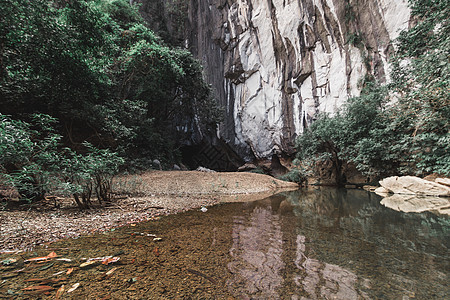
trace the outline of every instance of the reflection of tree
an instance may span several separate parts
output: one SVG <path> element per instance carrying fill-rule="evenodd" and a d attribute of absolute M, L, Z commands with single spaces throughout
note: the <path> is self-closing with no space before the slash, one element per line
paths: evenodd
<path fill-rule="evenodd" d="M 306 237 L 309 250 L 314 252 L 315 261 L 310 262 L 305 260 L 306 265 L 299 264 L 308 275 L 301 277 L 306 290 L 308 284 L 313 287 L 319 273 L 322 282 L 326 276 L 322 272 L 314 269 L 318 263 L 326 270 L 325 265 L 331 265 L 357 272 L 357 276 L 374 278 L 371 289 L 365 291 L 370 294 L 378 293 L 388 285 L 390 297 L 399 297 L 413 295 L 424 296 L 432 290 L 439 296 L 444 295 L 446 274 L 448 269 L 448 255 L 450 219 L 427 213 L 418 214 L 397 212 L 380 205 L 381 197 L 358 190 L 325 190 L 316 191 L 302 191 L 296 194 L 287 194 L 298 222 L 297 233 Z M 315 295 L 320 298 L 316 284 Z M 326 260 L 327 264 L 317 262 Z M 307 272 L 308 268 L 313 271 Z M 324 286 L 320 285 L 322 291 Z"/>
<path fill-rule="evenodd" d="M 248 295 L 254 297 L 268 299 L 275 299 L 280 298 L 276 290 L 282 285 L 283 279 L 279 272 L 284 268 L 284 264 L 281 258 L 282 250 L 282 235 L 279 215 L 273 214 L 270 206 L 262 206 L 254 208 L 250 215 L 249 220 L 242 217 L 234 217 L 232 239 L 233 237 L 233 244 L 230 253 L 233 259 L 228 265 L 228 269 L 234 275 L 228 280 L 227 284 L 232 292 L 237 295 Z"/>
<path fill-rule="evenodd" d="M 275 196 L 262 201 L 242 204 L 242 209 L 248 212 L 239 217 L 234 217 L 232 230 L 233 244 L 230 250 L 231 258 L 228 268 L 232 275 L 227 282 L 229 289 L 234 295 L 258 299 L 332 299 L 396 298 L 409 297 L 424 298 L 431 293 L 436 298 L 445 298 L 448 263 L 448 251 L 450 219 L 436 216 L 432 214 L 407 214 L 391 210 L 379 204 L 381 197 L 359 190 L 346 190 L 326 189 L 311 191 L 302 191 Z"/>

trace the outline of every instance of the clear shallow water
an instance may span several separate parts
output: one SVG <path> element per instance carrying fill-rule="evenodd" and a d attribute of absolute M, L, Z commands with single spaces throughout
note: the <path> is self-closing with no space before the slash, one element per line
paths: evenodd
<path fill-rule="evenodd" d="M 449 299 L 450 295 L 448 286 L 450 230 L 449 219 L 431 214 L 408 214 L 394 211 L 379 205 L 380 198 L 374 194 L 358 190 L 323 189 L 309 192 L 301 191 L 287 193 L 254 203 L 241 204 L 241 209 L 237 208 L 233 217 L 232 235 L 233 243 L 230 249 L 231 262 L 226 266 L 233 275 L 227 282 L 228 286 L 238 294 L 257 298 L 324 299 L 348 299 L 367 298 L 406 299 L 410 298 Z"/>
<path fill-rule="evenodd" d="M 288 192 L 254 202 L 224 204 L 209 208 L 207 212 L 193 211 L 131 226 L 73 240 L 66 240 L 50 245 L 58 255 L 74 260 L 78 266 L 83 257 L 96 257 L 116 254 L 121 256 L 119 263 L 110 266 L 100 265 L 86 270 L 78 269 L 64 283 L 68 286 L 80 281 L 82 287 L 72 294 L 66 294 L 65 299 L 166 299 L 394 299 L 450 299 L 450 292 L 448 284 L 449 266 L 450 218 L 426 213 L 403 213 L 391 210 L 379 204 L 381 199 L 374 194 L 359 190 L 322 189 L 318 190 Z M 39 271 L 40 266 L 28 267 L 28 271 L 0 289 L 18 291 L 26 285 L 26 278 L 45 277 L 71 266 L 55 264 L 49 270 Z M 110 277 L 104 274 L 114 267 L 118 267 Z M 35 254 L 46 255 L 49 249 L 41 249 Z M 154 241 L 152 236 L 162 237 L 162 241 Z"/>

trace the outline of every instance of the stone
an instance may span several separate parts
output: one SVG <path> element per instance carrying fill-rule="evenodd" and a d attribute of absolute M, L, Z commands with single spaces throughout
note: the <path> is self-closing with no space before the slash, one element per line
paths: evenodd
<path fill-rule="evenodd" d="M 152 162 L 154 167 L 159 168 L 157 169 L 162 170 L 161 162 L 157 159 L 154 159 Z"/>
<path fill-rule="evenodd" d="M 363 189 L 370 192 L 376 192 L 374 191 L 378 188 L 377 187 L 369 185 L 365 185 L 364 184 Z"/>
<path fill-rule="evenodd" d="M 436 178 L 435 181 L 436 183 L 450 187 L 450 178 Z"/>
<path fill-rule="evenodd" d="M 239 173 L 240 172 L 249 171 L 257 169 L 257 166 L 255 164 L 251 163 L 247 163 L 243 165 L 238 168 Z"/>
<path fill-rule="evenodd" d="M 392 193 L 397 194 L 422 195 L 450 197 L 450 187 L 445 186 L 440 184 L 422 179 L 418 177 L 412 176 L 403 176 L 401 177 L 395 176 L 384 179 L 380 181 L 380 185 Z"/>
<path fill-rule="evenodd" d="M 383 187 L 379 187 L 374 190 L 374 192 L 378 195 L 379 195 L 383 197 L 387 196 L 390 192 L 389 190 Z"/>
<path fill-rule="evenodd" d="M 216 171 L 200 166 L 195 170 L 201 172 L 205 172 L 209 173 L 212 172 L 216 172 Z"/>
<path fill-rule="evenodd" d="M 418 197 L 414 195 L 395 194 L 389 197 L 382 199 L 381 204 L 392 209 L 409 213 L 413 212 L 420 213 L 426 211 L 436 212 L 440 214 L 444 214 L 449 215 L 450 201 L 448 198 L 438 197 Z"/>
<path fill-rule="evenodd" d="M 182 170 L 181 167 L 176 164 L 174 164 L 172 168 L 174 170 L 178 171 Z"/>

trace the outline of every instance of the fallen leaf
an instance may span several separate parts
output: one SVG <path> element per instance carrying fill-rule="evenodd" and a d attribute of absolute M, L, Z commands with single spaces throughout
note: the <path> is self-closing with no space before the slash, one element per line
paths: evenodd
<path fill-rule="evenodd" d="M 110 276 L 116 269 L 117 271 L 117 267 L 114 268 L 105 273 L 106 276 Z"/>
<path fill-rule="evenodd" d="M 137 282 L 137 277 L 134 277 L 127 280 L 128 283 L 133 283 Z"/>
<path fill-rule="evenodd" d="M 7 266 L 12 264 L 18 261 L 16 260 L 18 259 L 13 258 L 9 258 L 2 261 L 3 266 L 4 265 Z"/>
<path fill-rule="evenodd" d="M 33 291 L 37 290 L 42 291 L 46 291 L 53 290 L 54 288 L 50 286 L 44 285 L 35 285 L 37 286 L 32 286 L 25 288 L 21 289 L 24 291 Z"/>
<path fill-rule="evenodd" d="M 39 257 L 31 258 L 24 261 L 26 262 L 37 261 L 41 261 L 46 260 L 57 257 L 57 254 L 54 252 L 50 252 L 52 253 L 48 253 L 50 254 L 44 257 Z"/>
<path fill-rule="evenodd" d="M 23 262 L 39 261 L 43 260 L 47 260 L 50 259 L 46 256 L 44 257 L 37 257 L 28 259 Z"/>
<path fill-rule="evenodd" d="M 72 262 L 72 260 L 67 258 L 59 258 L 55 260 L 67 262 Z"/>
<path fill-rule="evenodd" d="M 57 291 L 55 298 L 57 299 L 61 299 L 60 298 L 64 292 L 64 285 L 62 285 Z"/>
<path fill-rule="evenodd" d="M 76 283 L 74 284 L 73 284 L 71 288 L 66 292 L 69 293 L 70 293 L 76 290 L 80 285 L 80 283 Z"/>
<path fill-rule="evenodd" d="M 14 290 L 8 289 L 7 294 L 10 295 L 15 295 L 16 294 Z"/>
<path fill-rule="evenodd" d="M 104 257 L 100 257 L 90 258 L 86 260 L 88 261 L 102 261 L 109 258 L 114 257 L 112 256 L 105 256 Z"/>
<path fill-rule="evenodd" d="M 103 260 L 102 259 L 102 264 L 107 265 L 111 263 L 112 263 L 116 262 L 120 260 L 120 257 L 109 257 L 107 258 Z"/>
<path fill-rule="evenodd" d="M 74 268 L 69 268 L 66 273 L 66 275 L 70 275 L 74 270 Z"/>
<path fill-rule="evenodd" d="M 25 280 L 23 281 L 28 282 L 39 282 L 40 285 L 44 285 L 50 283 L 56 283 L 60 281 L 64 281 L 67 280 L 67 277 L 62 277 L 57 279 L 41 278 L 33 278 Z"/>
<path fill-rule="evenodd" d="M 49 279 L 43 278 L 32 278 L 24 280 L 26 282 L 38 282 L 47 280 Z"/>
<path fill-rule="evenodd" d="M 82 268 L 82 269 L 91 267 L 98 263 L 99 262 L 95 260 L 93 261 L 88 261 L 84 263 L 83 263 L 78 267 Z"/>
<path fill-rule="evenodd" d="M 40 271 L 46 270 L 50 268 L 55 264 L 53 263 L 51 263 L 38 269 Z"/>
<path fill-rule="evenodd" d="M 27 267 L 17 270 L 13 271 L 13 272 L 18 273 L 23 272 L 26 268 Z"/>
<path fill-rule="evenodd" d="M 60 271 L 60 272 L 55 273 L 51 276 L 57 276 L 64 273 L 64 271 Z"/>
<path fill-rule="evenodd" d="M 159 255 L 159 251 L 158 247 L 155 247 L 153 251 L 153 253 L 156 254 L 154 255 L 158 257 Z"/>

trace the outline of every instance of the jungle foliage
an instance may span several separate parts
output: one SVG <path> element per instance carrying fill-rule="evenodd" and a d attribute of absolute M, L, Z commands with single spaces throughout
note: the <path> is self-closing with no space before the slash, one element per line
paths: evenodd
<path fill-rule="evenodd" d="M 74 189 L 81 200 L 86 198 L 97 189 L 99 198 L 108 194 L 101 191 L 108 185 L 97 184 L 90 188 L 86 188 L 86 182 L 100 176 L 92 168 L 100 169 L 109 176 L 119 167 L 120 157 L 126 157 L 128 166 L 133 163 L 140 168 L 148 167 L 148 158 L 157 158 L 163 162 L 174 162 L 177 158 L 177 149 L 181 144 L 194 142 L 209 130 L 214 130 L 220 115 L 208 85 L 203 81 L 201 65 L 187 50 L 169 47 L 151 31 L 134 6 L 125 0 L 0 0 L 0 68 L 1 160 L 0 165 L 1 171 L 14 185 L 22 190 L 33 190 L 28 199 L 39 198 L 50 188 L 53 174 L 59 172 L 67 177 L 61 183 L 74 184 L 67 189 Z M 105 163 L 105 165 L 87 166 L 93 162 Z M 114 163 L 109 166 L 106 161 L 108 156 Z M 39 122 L 45 125 L 45 129 L 37 127 Z M 49 172 L 42 178 L 36 177 Z"/>
<path fill-rule="evenodd" d="M 425 175 L 431 173 L 436 173 L 450 177 L 450 97 L 449 93 L 450 81 L 450 26 L 448 18 L 450 14 L 450 6 L 448 0 L 409 0 L 416 25 L 401 33 L 397 41 L 397 50 L 392 62 L 392 81 L 383 87 L 375 82 L 370 83 L 366 82 L 364 89 L 359 97 L 353 98 L 334 116 L 323 114 L 297 139 L 296 144 L 298 152 L 297 156 L 304 164 L 331 161 L 336 172 L 338 185 L 346 182 L 342 170 L 343 162 L 352 162 L 363 173 L 377 177 L 406 174 Z"/>

